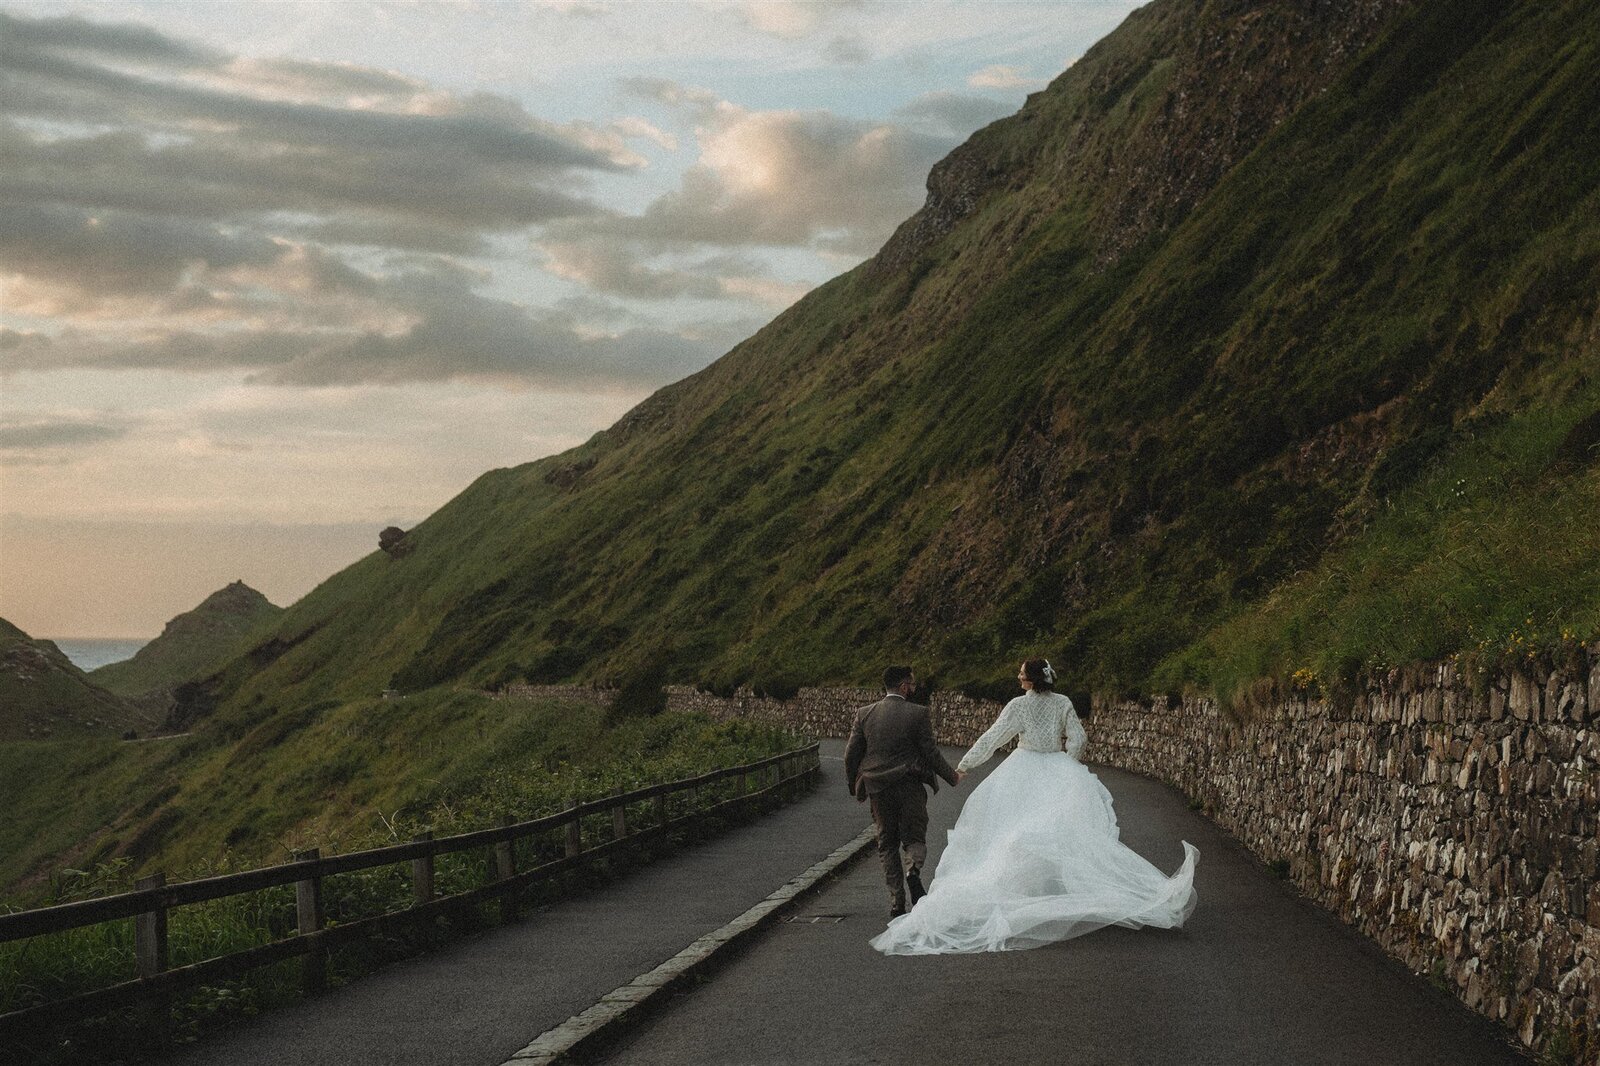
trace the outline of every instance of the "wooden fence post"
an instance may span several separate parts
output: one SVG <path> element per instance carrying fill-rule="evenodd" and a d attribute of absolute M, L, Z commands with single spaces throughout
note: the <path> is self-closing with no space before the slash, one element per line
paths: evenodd
<path fill-rule="evenodd" d="M 158 902 L 151 910 L 137 915 L 134 922 L 135 950 L 138 978 L 147 980 L 164 972 L 169 968 L 167 908 Z M 166 1046 L 170 1033 L 170 998 L 163 994 L 142 999 L 140 1009 L 140 1033 L 148 1049 L 158 1049 Z M 167 882 L 163 872 L 157 872 L 136 881 L 135 890 L 163 888 Z"/>
<path fill-rule="evenodd" d="M 434 855 L 428 854 L 412 860 L 412 872 L 414 903 L 419 905 L 431 902 L 434 898 Z M 433 832 L 421 832 L 414 838 L 414 842 L 424 842 L 433 840 Z"/>
<path fill-rule="evenodd" d="M 667 826 L 669 821 L 668 794 L 664 791 L 658 793 L 655 798 L 656 819 L 658 824 L 663 828 Z"/>
<path fill-rule="evenodd" d="M 628 835 L 626 804 L 619 802 L 612 809 L 612 825 L 614 839 L 620 841 Z M 622 790 L 619 786 L 618 795 L 620 796 Z"/>
<path fill-rule="evenodd" d="M 495 873 L 497 881 L 506 881 L 515 876 L 516 870 L 514 848 L 514 839 L 509 838 L 495 843 L 494 850 Z M 503 923 L 513 922 L 517 914 L 517 902 L 515 891 L 501 897 L 501 919 Z M 510 814 L 500 816 L 499 824 L 502 828 L 509 827 L 514 824 L 514 819 Z"/>
<path fill-rule="evenodd" d="M 581 820 L 575 813 L 567 827 L 565 850 L 567 857 L 574 857 L 580 854 L 583 849 L 581 829 Z M 574 811 L 579 804 L 575 798 L 573 804 Z"/>
<path fill-rule="evenodd" d="M 307 996 L 320 992 L 326 987 L 327 965 L 326 947 L 320 943 L 320 934 L 324 923 L 321 876 L 315 872 L 311 877 L 296 882 L 297 935 L 317 938 L 310 951 L 302 957 L 302 987 Z M 315 861 L 320 859 L 320 849 L 313 849 L 292 853 L 295 861 Z"/>

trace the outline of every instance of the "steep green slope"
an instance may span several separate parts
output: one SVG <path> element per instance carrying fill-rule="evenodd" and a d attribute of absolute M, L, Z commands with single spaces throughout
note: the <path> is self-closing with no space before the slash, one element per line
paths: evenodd
<path fill-rule="evenodd" d="M 129 729 L 145 730 L 155 723 L 149 714 L 93 682 L 50 641 L 37 640 L 0 618 L 0 743 L 74 736 L 111 736 Z"/>
<path fill-rule="evenodd" d="M 175 877 L 283 861 L 297 848 L 316 846 L 344 851 L 394 842 L 424 829 L 445 833 L 488 827 L 503 813 L 525 819 L 625 787 L 687 777 L 789 750 L 799 743 L 775 728 L 740 722 L 718 723 L 694 714 L 621 717 L 571 702 L 497 701 L 478 693 L 442 692 L 412 699 L 314 703 L 254 719 L 243 716 L 207 733 L 128 744 L 100 738 L 0 745 L 0 779 L 6 780 L 8 818 L 0 823 L 0 896 L 33 903 L 73 884 L 64 864 L 83 871 L 124 859 L 130 869 L 161 868 Z"/>
<path fill-rule="evenodd" d="M 169 620 L 160 636 L 143 647 L 129 660 L 107 665 L 90 672 L 91 679 L 106 689 L 132 698 L 155 693 L 160 694 L 204 672 L 217 668 L 225 659 L 242 651 L 241 642 L 253 631 L 279 615 L 282 610 L 243 582 L 238 580 L 211 594 L 198 606 Z"/>
<path fill-rule="evenodd" d="M 1573 428 L 1600 406 L 1595 316 L 1600 272 L 1600 10 L 1589 4 L 1155 3 L 1141 9 L 1015 116 L 982 130 L 932 173 L 929 202 L 871 262 L 822 287 L 704 372 L 663 390 L 581 449 L 485 476 L 413 531 L 410 556 L 365 558 L 287 610 L 273 638 L 190 694 L 194 713 L 455 682 L 623 677 L 643 669 L 711 683 L 864 680 L 883 660 L 912 658 L 947 684 L 996 675 L 1024 651 L 1061 655 L 1086 688 L 1236 684 L 1243 672 L 1343 667 L 1357 649 L 1411 657 L 1472 647 L 1515 618 L 1592 633 L 1600 623 L 1595 567 L 1593 464 L 1551 461 Z M 1428 550 L 1456 551 L 1465 570 L 1447 577 L 1426 565 Z M 1370 620 L 1400 603 L 1404 633 L 1378 633 Z M 1476 472 L 1461 495 L 1439 489 L 1448 471 Z"/>

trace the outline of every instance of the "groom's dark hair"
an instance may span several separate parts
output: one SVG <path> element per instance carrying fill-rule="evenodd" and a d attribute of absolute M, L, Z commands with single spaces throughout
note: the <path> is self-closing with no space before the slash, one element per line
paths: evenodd
<path fill-rule="evenodd" d="M 885 690 L 891 692 L 896 689 L 905 681 L 913 676 L 913 669 L 909 666 L 898 665 L 889 667 L 884 671 L 883 680 Z"/>

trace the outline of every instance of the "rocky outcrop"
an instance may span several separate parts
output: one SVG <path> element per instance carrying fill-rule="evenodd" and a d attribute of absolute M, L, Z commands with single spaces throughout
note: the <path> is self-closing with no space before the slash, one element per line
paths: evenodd
<path fill-rule="evenodd" d="M 1112 191 L 1095 210 L 1093 226 L 1098 261 L 1109 266 L 1154 234 L 1173 228 L 1235 165 L 1299 107 L 1338 78 L 1411 0 L 1336 0 L 1313 4 L 1279 0 L 1269 3 L 1214 2 L 1202 5 L 1150 5 L 1131 14 L 1121 35 L 1102 42 L 1005 124 L 980 132 L 930 170 L 925 206 L 900 226 L 872 262 L 875 274 L 898 274 L 992 198 L 1028 185 L 1054 190 L 1057 195 L 1020 220 L 1011 216 L 994 235 L 1014 245 L 1080 187 Z"/>
<path fill-rule="evenodd" d="M 1126 139 L 1102 146 L 1088 165 L 1096 181 L 1116 192 L 1096 217 L 1097 255 L 1103 264 L 1112 264 L 1151 236 L 1175 226 L 1242 159 L 1306 101 L 1346 71 L 1358 55 L 1410 0 L 1342 0 L 1311 4 L 1286 1 L 1272 4 L 1210 3 L 1199 17 L 1188 20 L 1172 54 L 1150 58 L 1151 70 L 1166 67 L 1158 76 L 1158 104 Z M 1103 88 L 1109 96 L 1125 87 L 1109 81 Z"/>
<path fill-rule="evenodd" d="M 412 546 L 407 539 L 407 532 L 399 527 L 391 526 L 382 530 L 379 535 L 379 549 L 392 558 L 402 558 L 410 552 Z"/>
<path fill-rule="evenodd" d="M 0 741 L 46 740 L 85 735 L 119 736 L 130 730 L 141 732 L 153 726 L 155 719 L 147 710 L 96 684 L 50 641 L 33 639 L 23 631 L 0 618 Z"/>
<path fill-rule="evenodd" d="M 171 619 L 157 638 L 144 646 L 129 660 L 104 666 L 89 675 L 99 684 L 147 707 L 158 721 L 172 708 L 173 690 L 213 668 L 241 648 L 241 643 L 255 628 L 276 618 L 283 610 L 242 581 L 236 581 L 211 594 L 196 607 Z"/>

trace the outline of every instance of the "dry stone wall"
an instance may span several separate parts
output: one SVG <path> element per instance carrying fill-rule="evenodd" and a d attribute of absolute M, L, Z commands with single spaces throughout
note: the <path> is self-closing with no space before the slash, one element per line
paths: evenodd
<path fill-rule="evenodd" d="M 1170 783 L 1311 897 L 1478 1011 L 1512 1026 L 1526 1045 L 1545 1049 L 1554 1061 L 1600 1063 L 1600 708 L 1600 645 L 1559 669 L 1530 669 L 1473 689 L 1449 663 L 1396 670 L 1346 701 L 1287 696 L 1268 700 L 1247 716 L 1227 715 L 1211 698 L 1165 698 L 1097 705 L 1088 720 L 1088 760 L 1140 772 Z M 881 696 L 868 689 L 804 689 L 784 701 L 741 691 L 728 698 L 678 686 L 669 690 L 669 707 L 774 723 L 814 736 L 845 736 L 856 709 Z M 992 721 L 1000 705 L 936 692 L 930 708 L 940 742 L 968 746 Z"/>
<path fill-rule="evenodd" d="M 801 688 L 796 695 L 783 700 L 758 695 L 747 689 L 740 689 L 730 697 L 722 697 L 684 686 L 668 686 L 668 709 L 702 711 L 720 719 L 741 718 L 777 724 L 812 737 L 847 737 L 857 710 L 884 697 L 881 689 L 821 688 Z M 930 703 L 930 715 L 936 736 L 944 744 L 969 745 L 993 722 L 1001 704 L 936 691 Z"/>
<path fill-rule="evenodd" d="M 1088 758 L 1160 778 L 1181 789 L 1263 860 L 1280 865 L 1301 890 L 1470 1005 L 1514 1028 L 1523 1042 L 1577 1062 L 1600 1062 L 1600 824 L 1600 649 L 1591 649 L 1563 670 L 1516 673 L 1473 692 L 1449 663 L 1396 671 L 1343 706 L 1323 699 L 1275 700 L 1241 721 L 1224 714 L 1211 699 L 1163 699 L 1103 707 L 1094 715 Z"/>
<path fill-rule="evenodd" d="M 496 698 L 545 702 L 567 705 L 590 707 L 609 707 L 616 697 L 616 690 L 595 687 L 571 685 L 536 685 L 524 683 L 514 683 L 493 694 Z"/>

